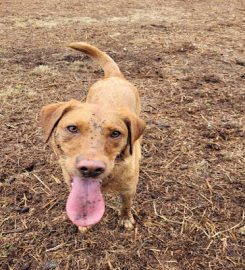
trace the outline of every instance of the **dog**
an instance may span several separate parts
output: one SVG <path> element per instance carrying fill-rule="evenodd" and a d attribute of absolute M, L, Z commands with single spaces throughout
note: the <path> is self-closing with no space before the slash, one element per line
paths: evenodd
<path fill-rule="evenodd" d="M 125 79 L 117 65 L 111 57 L 97 48 L 84 42 L 73 42 L 67 47 L 83 52 L 99 63 L 104 72 L 104 78 L 100 79 L 90 87 L 85 103 L 75 100 L 45 105 L 41 111 L 41 125 L 43 129 L 46 142 L 50 141 L 51 146 L 57 157 L 63 173 L 64 179 L 70 189 L 66 207 L 67 214 L 71 221 L 80 228 L 90 227 L 100 221 L 105 211 L 105 206 L 103 194 L 107 192 L 120 195 L 122 200 L 119 224 L 128 229 L 133 228 L 135 223 L 131 209 L 139 177 L 139 163 L 141 155 L 140 141 L 146 125 L 139 116 L 141 108 L 138 90 L 130 82 Z"/>

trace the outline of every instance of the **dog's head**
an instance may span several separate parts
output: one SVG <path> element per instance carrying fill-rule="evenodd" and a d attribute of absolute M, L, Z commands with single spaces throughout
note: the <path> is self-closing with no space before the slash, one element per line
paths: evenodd
<path fill-rule="evenodd" d="M 41 112 L 41 124 L 43 128 L 46 142 L 50 139 L 54 150 L 61 160 L 63 165 L 69 174 L 71 179 L 76 176 L 81 177 L 87 177 L 94 178 L 98 177 L 102 180 L 111 173 L 116 163 L 129 157 L 134 153 L 134 144 L 141 136 L 145 128 L 145 123 L 133 113 L 125 109 L 120 109 L 114 112 L 108 108 L 104 108 L 96 104 L 82 103 L 72 99 L 71 101 L 52 104 L 44 106 Z"/>

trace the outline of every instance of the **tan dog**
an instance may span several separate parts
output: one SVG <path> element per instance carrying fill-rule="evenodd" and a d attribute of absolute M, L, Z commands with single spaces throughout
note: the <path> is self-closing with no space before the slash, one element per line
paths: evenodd
<path fill-rule="evenodd" d="M 117 65 L 107 54 L 88 44 L 80 42 L 74 42 L 68 46 L 85 53 L 98 61 L 104 71 L 104 78 L 96 82 L 90 89 L 85 104 L 75 100 L 52 104 L 43 107 L 41 113 L 41 123 L 44 130 L 46 141 L 50 139 L 52 148 L 59 160 L 63 173 L 65 181 L 71 189 L 66 208 L 69 217 L 73 223 L 80 227 L 85 227 L 95 224 L 102 218 L 105 207 L 102 192 L 111 192 L 120 194 L 122 201 L 121 217 L 120 224 L 127 228 L 133 228 L 134 220 L 131 211 L 132 200 L 135 194 L 139 176 L 140 138 L 145 128 L 145 122 L 139 118 L 140 108 L 140 102 L 137 89 L 123 77 Z"/>

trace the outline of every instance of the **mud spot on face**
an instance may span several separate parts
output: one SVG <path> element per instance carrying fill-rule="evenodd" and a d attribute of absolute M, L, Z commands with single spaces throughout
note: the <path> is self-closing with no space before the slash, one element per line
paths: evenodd
<path fill-rule="evenodd" d="M 93 122 L 93 127 L 96 129 L 101 129 L 102 128 L 100 124 L 98 124 L 95 122 Z"/>
<path fill-rule="evenodd" d="M 77 156 L 75 160 L 76 164 L 80 162 L 81 158 L 79 155 L 78 158 Z"/>
<path fill-rule="evenodd" d="M 77 216 L 75 220 L 79 221 L 81 219 L 87 219 L 87 213 L 83 211 L 80 215 Z"/>

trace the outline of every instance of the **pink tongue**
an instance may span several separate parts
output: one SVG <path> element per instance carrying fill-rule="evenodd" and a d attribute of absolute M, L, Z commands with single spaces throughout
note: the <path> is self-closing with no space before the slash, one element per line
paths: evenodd
<path fill-rule="evenodd" d="M 105 205 L 103 197 L 100 189 L 100 185 L 99 180 L 90 178 L 84 178 L 74 177 L 73 182 L 72 189 L 70 193 L 67 201 L 66 208 L 67 214 L 70 219 L 75 225 L 83 227 L 95 224 L 100 221 L 104 213 L 105 209 Z"/>

